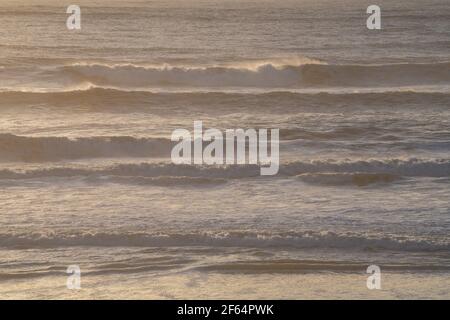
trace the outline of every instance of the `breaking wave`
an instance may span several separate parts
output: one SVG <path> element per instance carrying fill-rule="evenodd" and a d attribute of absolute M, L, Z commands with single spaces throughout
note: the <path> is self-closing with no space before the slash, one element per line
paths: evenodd
<path fill-rule="evenodd" d="M 86 82 L 101 86 L 112 86 L 130 88 L 151 87 L 241 87 L 282 88 L 315 87 L 370 87 L 442 84 L 450 82 L 450 63 L 420 64 L 366 65 L 335 65 L 321 64 L 287 65 L 279 66 L 269 63 L 254 68 L 234 67 L 178 67 L 172 66 L 148 67 L 133 65 L 77 64 L 61 67 L 60 71 L 62 76 L 69 75 L 81 83 Z"/>

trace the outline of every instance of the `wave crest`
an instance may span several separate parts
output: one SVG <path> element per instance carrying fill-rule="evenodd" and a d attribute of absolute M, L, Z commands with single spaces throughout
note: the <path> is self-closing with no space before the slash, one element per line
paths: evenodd
<path fill-rule="evenodd" d="M 425 239 L 406 238 L 402 236 L 386 236 L 350 233 L 338 233 L 327 231 L 322 232 L 310 231 L 294 231 L 274 233 L 270 232 L 242 231 L 225 231 L 221 232 L 209 231 L 181 233 L 170 233 L 158 232 L 154 233 L 136 232 L 83 232 L 61 233 L 54 232 L 16 233 L 0 233 L 0 247 L 64 247 L 79 246 L 118 247 L 122 246 L 149 247 L 178 247 L 191 246 L 236 247 L 267 248 L 273 247 L 292 248 L 343 248 L 367 250 L 371 249 L 375 250 L 379 249 L 405 251 L 448 251 L 450 247 L 448 241 L 437 242 Z"/>
<path fill-rule="evenodd" d="M 213 108 L 219 110 L 248 109 L 252 110 L 277 107 L 289 110 L 328 108 L 345 108 L 354 106 L 377 107 L 389 104 L 396 105 L 399 109 L 403 106 L 412 107 L 410 106 L 447 107 L 450 103 L 450 96 L 447 91 L 417 91 L 399 88 L 383 89 L 374 92 L 361 90 L 355 93 L 353 89 L 324 92 L 321 88 L 319 92 L 297 92 L 296 89 L 280 91 L 275 90 L 248 92 L 244 93 L 237 91 L 180 91 L 172 92 L 168 91 L 160 92 L 149 90 L 130 90 L 95 86 L 91 85 L 86 88 L 78 89 L 35 91 L 31 89 L 20 91 L 0 91 L 0 105 L 4 108 L 16 108 L 21 105 L 27 107 L 31 104 L 41 103 L 62 108 L 80 108 L 80 102 L 83 109 L 92 109 L 107 111 L 117 108 L 123 112 L 129 112 L 138 109 L 149 112 L 169 109 L 179 111 L 180 104 L 188 110 L 194 109 L 209 110 Z"/>
<path fill-rule="evenodd" d="M 334 65 L 322 64 L 286 65 L 279 66 L 269 63 L 252 68 L 235 66 L 227 67 L 218 66 L 210 67 L 197 67 L 155 66 L 149 67 L 134 65 L 77 64 L 65 66 L 60 69 L 61 76 L 68 75 L 80 83 L 90 83 L 100 86 L 111 86 L 123 88 L 166 87 L 247 87 L 270 88 L 332 87 L 381 87 L 417 85 L 444 84 L 450 82 L 450 63 L 418 64 L 366 65 Z"/>
<path fill-rule="evenodd" d="M 139 177 L 193 177 L 215 179 L 236 179 L 256 177 L 260 177 L 260 165 L 228 165 L 218 166 L 178 165 L 170 163 L 142 163 L 140 164 L 122 164 L 109 167 L 92 169 L 86 168 L 58 167 L 20 171 L 6 169 L 0 170 L 0 179 L 31 179 L 53 177 L 94 177 L 98 176 Z M 359 174 L 362 180 L 381 179 L 390 175 L 410 177 L 450 177 L 450 159 L 425 160 L 417 159 L 402 160 L 398 159 L 383 160 L 338 161 L 332 160 L 298 161 L 281 164 L 278 176 L 297 176 L 303 174 L 337 173 L 354 175 Z M 365 177 L 360 174 L 367 174 Z"/>

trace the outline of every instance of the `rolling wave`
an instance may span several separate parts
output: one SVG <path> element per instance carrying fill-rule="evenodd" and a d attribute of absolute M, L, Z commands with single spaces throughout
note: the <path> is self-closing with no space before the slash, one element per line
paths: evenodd
<path fill-rule="evenodd" d="M 69 76 L 81 83 L 86 82 L 101 86 L 114 86 L 124 88 L 157 87 L 246 87 L 279 88 L 322 87 L 368 87 L 401 86 L 436 84 L 443 84 L 450 83 L 450 63 L 418 64 L 364 65 L 335 65 L 321 64 L 287 65 L 279 66 L 269 63 L 255 68 L 233 67 L 176 67 L 172 66 L 148 67 L 133 65 L 75 64 L 61 67 L 57 69 L 61 77 Z"/>
<path fill-rule="evenodd" d="M 379 249 L 405 251 L 449 251 L 450 243 L 444 239 L 440 242 L 424 239 L 407 238 L 403 236 L 385 235 L 381 236 L 364 234 L 306 231 L 272 232 L 240 231 L 224 231 L 220 232 L 210 231 L 204 231 L 184 233 L 168 233 L 160 232 L 156 233 L 136 232 L 69 232 L 61 233 L 52 231 L 48 232 L 18 233 L 14 232 L 0 233 L 0 247 L 25 247 L 38 248 L 83 246 L 106 247 L 174 247 L 196 246 L 219 247 L 282 248 L 336 248 L 362 250 L 375 250 Z"/>
<path fill-rule="evenodd" d="M 244 111 L 249 112 L 283 110 L 294 111 L 327 109 L 335 108 L 344 109 L 355 107 L 366 109 L 384 107 L 388 105 L 393 105 L 397 108 L 427 107 L 432 108 L 447 108 L 450 103 L 450 90 L 438 91 L 391 88 L 373 92 L 347 90 L 313 92 L 299 91 L 274 91 L 254 92 L 212 91 L 160 92 L 133 90 L 123 90 L 90 86 L 85 89 L 37 92 L 33 91 L 0 91 L 0 109 L 30 108 L 37 104 L 71 110 L 93 110 L 97 112 L 104 112 L 117 111 L 125 113 L 138 111 L 143 112 L 160 112 L 164 114 L 168 112 L 181 112 L 180 105 L 185 110 L 240 112 Z"/>
<path fill-rule="evenodd" d="M 9 169 L 0 170 L 0 179 L 35 179 L 51 177 L 98 177 L 107 176 L 130 177 L 190 177 L 214 179 L 235 179 L 260 177 L 260 165 L 237 165 L 215 166 L 181 165 L 169 163 L 142 163 L 140 164 L 121 164 L 108 167 L 91 169 L 87 168 L 57 167 L 17 171 Z M 351 179 L 362 180 L 376 180 L 391 179 L 389 175 L 412 177 L 450 177 L 450 159 L 425 160 L 415 159 L 402 160 L 398 159 L 383 160 L 338 161 L 332 160 L 300 161 L 280 164 L 279 176 L 297 176 L 303 174 L 332 173 L 355 174 Z M 369 174 L 366 176 L 357 176 L 356 174 Z M 319 179 L 324 179 L 323 177 L 315 176 Z M 379 174 L 379 177 L 374 174 Z"/>
<path fill-rule="evenodd" d="M 365 261 L 307 260 L 292 259 L 246 260 L 240 260 L 221 263 L 203 263 L 199 266 L 198 260 L 192 259 L 191 260 L 180 258 L 164 257 L 164 258 L 148 260 L 138 258 L 131 262 L 125 261 L 98 264 L 84 271 L 82 276 L 86 277 L 99 275 L 120 274 L 131 274 L 149 272 L 157 272 L 171 270 L 175 270 L 184 271 L 189 270 L 226 273 L 251 274 L 275 273 L 292 274 L 330 272 L 337 273 L 360 273 L 367 269 L 369 263 Z M 31 269 L 23 269 L 15 271 L 0 272 L 0 280 L 23 279 L 35 278 L 53 276 L 66 276 L 66 266 L 57 264 L 46 267 L 39 267 Z M 450 267 L 446 264 L 441 265 L 433 263 L 391 263 L 385 262 L 383 265 L 383 272 L 446 272 L 450 271 Z"/>
<path fill-rule="evenodd" d="M 210 187 L 220 185 L 225 183 L 228 181 L 226 179 L 216 178 L 196 177 L 180 176 L 164 176 L 152 177 L 120 176 L 104 176 L 100 177 L 91 177 L 86 181 L 93 183 L 111 183 L 144 186 L 174 187 L 186 186 L 193 187 Z"/>
<path fill-rule="evenodd" d="M 301 180 L 306 182 L 321 185 L 330 185 L 332 186 L 347 185 L 366 186 L 371 184 L 380 183 L 387 183 L 395 181 L 401 179 L 399 175 L 384 173 L 306 173 L 298 175 Z"/>
<path fill-rule="evenodd" d="M 308 162 L 293 162 L 281 167 L 280 172 L 286 175 L 293 176 L 297 176 L 301 174 L 333 173 L 348 174 L 353 174 L 353 179 L 359 180 L 382 179 L 391 180 L 394 176 L 415 177 L 446 177 L 450 176 L 450 159 L 444 159 L 424 160 L 413 158 L 405 160 L 401 159 L 373 160 L 345 161 L 323 160 L 319 160 Z"/>
<path fill-rule="evenodd" d="M 109 158 L 170 158 L 172 149 L 177 143 L 167 138 L 151 137 L 140 138 L 128 136 L 101 136 L 72 138 L 55 136 L 43 137 L 21 136 L 6 133 L 0 135 L 0 162 L 24 162 L 28 163 L 55 162 L 66 160 Z M 392 132 L 376 126 L 352 127 L 341 126 L 333 130 L 323 131 L 315 131 L 298 128 L 287 129 L 280 129 L 280 135 L 282 152 L 294 142 L 303 148 L 309 145 L 317 146 L 321 143 L 325 143 L 324 147 L 328 146 L 327 141 L 342 139 L 359 139 L 363 137 L 378 137 L 383 138 L 390 137 L 389 146 L 393 148 L 397 147 L 430 150 L 436 149 L 445 150 L 449 145 L 449 141 L 425 142 L 410 142 L 396 141 L 399 137 L 391 136 Z M 358 143 L 354 146 L 347 144 L 346 148 L 362 148 Z M 376 148 L 378 141 L 372 144 L 366 143 L 369 148 Z M 202 145 L 206 147 L 210 142 L 204 140 Z M 245 148 L 248 152 L 248 143 Z M 442 138 L 446 137 L 443 132 Z"/>
<path fill-rule="evenodd" d="M 97 264 L 94 267 L 84 271 L 83 276 L 114 274 L 123 274 L 147 272 L 167 270 L 183 267 L 193 261 L 188 259 L 179 258 L 163 257 L 165 258 L 135 259 L 130 262 L 113 262 Z M 59 264 L 53 264 L 55 265 L 30 268 L 15 270 L 12 272 L 0 272 L 0 280 L 19 279 L 35 278 L 39 277 L 54 276 L 60 276 L 66 274 L 67 266 Z"/>
<path fill-rule="evenodd" d="M 289 274 L 319 272 L 331 272 L 335 273 L 360 272 L 367 269 L 368 262 L 332 261 L 284 259 L 285 260 L 262 260 L 240 261 L 236 261 L 229 263 L 223 263 L 213 264 L 196 268 L 203 271 L 209 271 L 225 273 L 242 273 L 246 274 L 275 273 L 285 273 Z M 450 267 L 445 265 L 425 264 L 406 264 L 402 263 L 396 264 L 383 263 L 383 271 L 392 272 L 408 272 L 439 271 L 448 272 Z"/>
<path fill-rule="evenodd" d="M 68 159 L 97 158 L 104 157 L 151 157 L 166 156 L 170 155 L 172 144 L 170 140 L 162 138 L 136 138 L 124 136 L 106 137 L 93 137 L 72 139 L 65 137 L 32 137 L 18 136 L 10 134 L 0 134 L 0 161 L 14 161 L 35 162 L 54 161 Z"/>

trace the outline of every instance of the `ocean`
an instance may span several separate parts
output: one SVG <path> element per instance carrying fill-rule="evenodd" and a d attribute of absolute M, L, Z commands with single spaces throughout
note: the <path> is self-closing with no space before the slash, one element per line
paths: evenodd
<path fill-rule="evenodd" d="M 374 1 L 292 0 L 76 1 L 81 9 L 81 30 L 66 29 L 67 4 L 60 1 L 5 1 L 0 2 L 0 298 L 49 299 L 366 299 L 449 299 L 450 295 L 450 4 L 449 0 L 376 0 L 381 9 L 382 30 L 368 30 L 366 9 Z M 202 121 L 205 128 L 230 129 L 280 129 L 280 168 L 275 176 L 260 176 L 260 165 L 213 165 L 173 164 L 171 133 L 178 128 L 192 130 L 194 121 Z M 377 265 L 381 271 L 381 289 L 368 290 L 368 266 Z M 68 289 L 69 265 L 80 268 L 81 289 Z"/>

